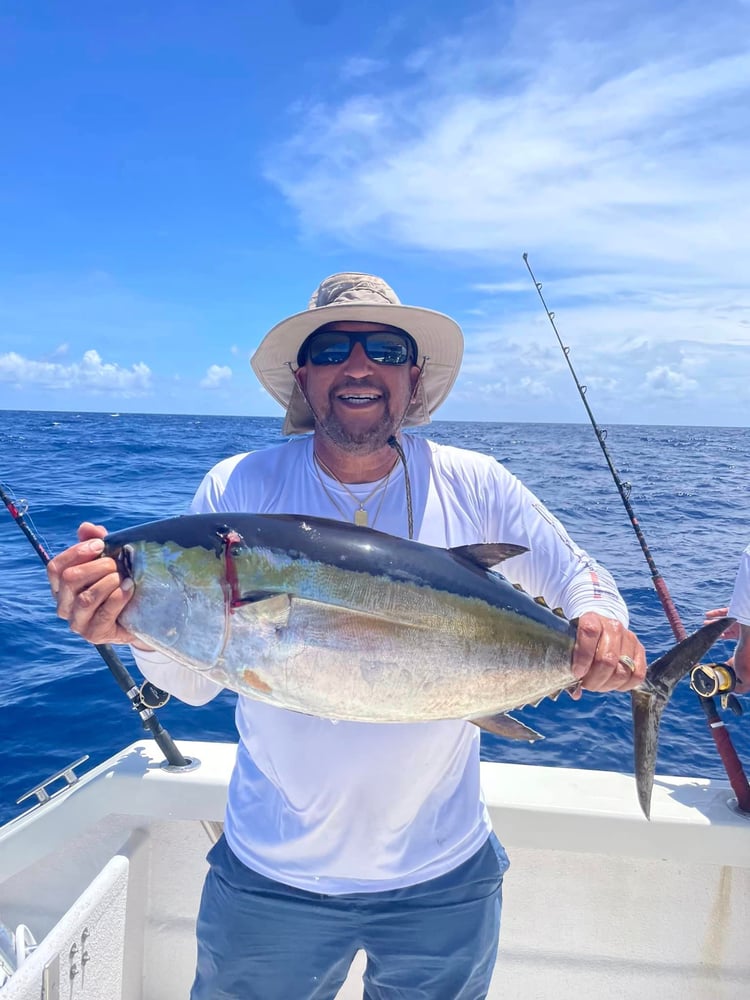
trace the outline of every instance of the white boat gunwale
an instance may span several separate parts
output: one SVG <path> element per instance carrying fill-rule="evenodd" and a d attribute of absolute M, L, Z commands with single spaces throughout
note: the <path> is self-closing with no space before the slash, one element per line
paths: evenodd
<path fill-rule="evenodd" d="M 483 762 L 482 783 L 493 826 L 510 853 L 511 868 L 505 882 L 502 945 L 491 998 L 517 994 L 532 997 L 615 996 L 640 1000 L 658 985 L 660 1000 L 750 996 L 750 959 L 745 941 L 750 914 L 750 817 L 737 812 L 730 783 L 717 779 L 656 776 L 651 822 L 640 811 L 632 774 Z M 75 785 L 63 789 L 0 828 L 0 912 L 8 923 L 24 919 L 44 936 L 37 965 L 52 952 L 63 960 L 80 929 L 74 919 L 89 921 L 93 954 L 109 962 L 100 994 L 91 975 L 85 999 L 171 1000 L 186 996 L 194 961 L 194 918 L 210 842 L 202 825 L 223 820 L 227 783 L 236 752 L 236 744 L 179 741 L 180 750 L 195 763 L 184 774 L 166 765 L 154 742 L 142 738 L 80 777 Z M 33 955 L 0 994 L 3 1000 L 39 998 Z M 341 1000 L 361 996 L 361 961 L 340 994 Z M 96 944 L 98 921 L 100 941 L 120 940 L 121 952 Z M 112 906 L 107 911 L 95 893 L 110 893 Z M 168 971 L 161 971 L 164 953 L 169 955 Z"/>

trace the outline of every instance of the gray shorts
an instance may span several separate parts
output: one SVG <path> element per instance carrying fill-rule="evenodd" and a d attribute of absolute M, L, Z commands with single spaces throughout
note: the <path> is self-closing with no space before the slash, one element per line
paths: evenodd
<path fill-rule="evenodd" d="M 222 837 L 209 854 L 210 869 L 206 879 L 197 924 L 198 960 L 192 1000 L 332 1000 L 344 982 L 356 951 L 366 951 L 365 1000 L 481 1000 L 486 996 L 498 949 L 503 875 L 508 866 L 507 856 L 494 835 L 470 859 L 443 876 L 406 888 L 381 892 L 328 895 L 312 893 L 268 879 L 246 867 L 232 853 Z"/>

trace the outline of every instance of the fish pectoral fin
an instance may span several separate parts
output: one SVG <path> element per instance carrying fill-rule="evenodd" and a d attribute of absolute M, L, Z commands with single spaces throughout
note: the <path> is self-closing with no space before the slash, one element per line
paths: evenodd
<path fill-rule="evenodd" d="M 231 611 L 245 619 L 254 619 L 277 630 L 288 627 L 292 604 L 291 594 L 283 593 L 275 593 L 258 591 L 244 595 L 238 600 L 234 602 Z"/>
<path fill-rule="evenodd" d="M 477 543 L 473 544 L 454 547 L 448 550 L 453 554 L 465 559 L 484 569 L 488 570 L 507 559 L 526 553 L 529 548 L 508 543 Z"/>
<path fill-rule="evenodd" d="M 370 627 L 381 630 L 384 636 L 389 635 L 392 628 L 407 628 L 413 631 L 418 630 L 431 631 L 432 627 L 427 619 L 418 620 L 414 614 L 402 613 L 402 609 L 396 605 L 381 608 L 369 607 L 361 609 L 326 603 L 307 598 L 289 595 L 292 605 L 292 613 L 309 615 L 312 621 L 329 622 L 332 628 L 355 630 Z"/>
<path fill-rule="evenodd" d="M 485 731 L 502 738 L 534 742 L 545 737 L 508 714 L 498 714 L 498 715 L 467 720 Z"/>
<path fill-rule="evenodd" d="M 267 601 L 281 596 L 288 601 L 288 595 L 284 593 L 280 595 L 277 591 L 270 591 L 258 590 L 244 593 L 234 601 L 234 606 L 238 606 L 257 603 Z"/>

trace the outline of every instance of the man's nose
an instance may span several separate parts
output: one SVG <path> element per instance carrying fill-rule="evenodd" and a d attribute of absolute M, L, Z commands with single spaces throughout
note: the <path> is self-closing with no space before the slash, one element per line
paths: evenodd
<path fill-rule="evenodd" d="M 361 343 L 355 343 L 349 356 L 342 366 L 348 375 L 355 377 L 363 377 L 371 373 L 376 364 L 369 359 Z"/>

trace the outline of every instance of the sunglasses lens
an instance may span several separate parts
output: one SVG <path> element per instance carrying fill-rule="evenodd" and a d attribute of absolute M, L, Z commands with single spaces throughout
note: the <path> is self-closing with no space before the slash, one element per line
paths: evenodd
<path fill-rule="evenodd" d="M 355 343 L 361 343 L 369 359 L 379 364 L 388 365 L 402 365 L 409 359 L 410 348 L 406 337 L 398 333 L 378 332 L 367 334 L 351 334 L 347 332 L 327 331 L 312 336 L 307 344 L 306 357 L 313 365 L 336 365 L 342 363 L 348 359 Z"/>
<path fill-rule="evenodd" d="M 307 356 L 310 362 L 315 365 L 334 365 L 342 363 L 349 357 L 352 347 L 352 343 L 347 333 L 325 332 L 311 338 L 308 345 Z"/>
<path fill-rule="evenodd" d="M 365 344 L 365 350 L 368 357 L 377 363 L 387 365 L 401 365 L 407 361 L 409 353 L 408 345 L 404 337 L 399 334 L 384 332 L 386 333 L 374 333 L 367 336 Z"/>

